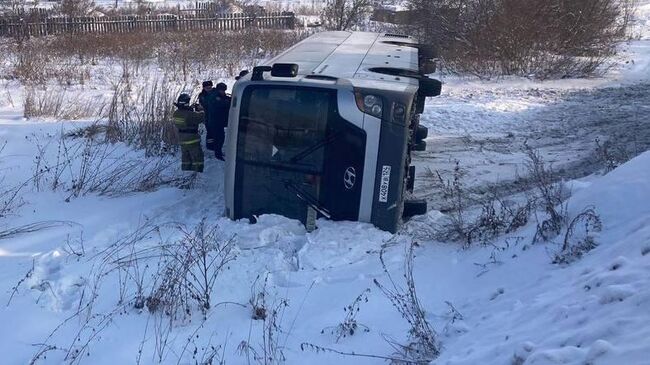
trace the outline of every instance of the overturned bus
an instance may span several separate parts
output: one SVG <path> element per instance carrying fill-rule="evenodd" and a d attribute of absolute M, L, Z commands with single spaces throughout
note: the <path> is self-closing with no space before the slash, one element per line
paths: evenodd
<path fill-rule="evenodd" d="M 415 170 L 411 165 L 411 151 L 426 149 L 427 129 L 419 125 L 419 115 L 423 112 L 425 98 L 440 95 L 441 82 L 424 76 L 435 69 L 431 47 L 419 44 L 412 38 L 400 35 L 340 31 L 318 33 L 304 40 L 239 80 L 234 86 L 225 153 L 226 157 L 225 187 L 226 215 L 232 219 L 251 218 L 264 214 L 278 214 L 301 221 L 312 229 L 316 218 L 370 222 L 381 229 L 394 233 L 402 217 L 426 213 L 426 201 L 405 198 L 412 192 Z"/>

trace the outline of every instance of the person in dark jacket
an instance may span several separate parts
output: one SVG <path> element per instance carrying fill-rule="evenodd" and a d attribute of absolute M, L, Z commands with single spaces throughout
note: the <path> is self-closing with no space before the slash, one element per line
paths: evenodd
<path fill-rule="evenodd" d="M 222 149 L 225 141 L 225 133 L 224 129 L 227 127 L 228 123 L 229 112 L 231 104 L 231 96 L 226 95 L 227 85 L 223 83 L 218 83 L 215 89 L 217 94 L 214 112 L 215 111 L 214 119 L 216 128 L 214 134 L 214 145 L 215 157 L 220 160 L 224 161 L 224 157 Z"/>
<path fill-rule="evenodd" d="M 206 140 L 206 147 L 208 150 L 215 151 L 215 133 L 217 129 L 216 126 L 215 113 L 217 92 L 213 87 L 213 81 L 205 81 L 202 83 L 203 89 L 198 97 L 199 103 L 203 109 L 205 114 Z"/>
<path fill-rule="evenodd" d="M 204 157 L 201 145 L 201 138 L 198 131 L 198 125 L 204 121 L 204 113 L 195 111 L 190 104 L 191 99 L 189 94 L 183 93 L 178 98 L 177 102 L 174 104 L 177 108 L 172 117 L 179 134 L 179 139 L 182 155 L 182 171 L 188 171 L 203 172 L 204 166 Z"/>

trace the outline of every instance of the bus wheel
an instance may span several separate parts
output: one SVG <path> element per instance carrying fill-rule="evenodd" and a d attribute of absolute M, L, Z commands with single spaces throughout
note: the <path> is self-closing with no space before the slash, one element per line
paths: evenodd
<path fill-rule="evenodd" d="M 433 97 L 441 95 L 442 84 L 439 80 L 433 79 L 426 77 L 420 78 L 420 86 L 419 90 L 420 94 L 426 97 Z"/>
<path fill-rule="evenodd" d="M 418 142 L 422 141 L 428 137 L 428 130 L 426 127 L 419 125 L 417 127 L 415 138 L 416 136 L 415 140 Z"/>
<path fill-rule="evenodd" d="M 409 218 L 414 216 L 426 214 L 427 212 L 427 203 L 425 199 L 414 199 L 410 200 L 406 200 L 404 203 L 403 218 Z"/>
<path fill-rule="evenodd" d="M 413 145 L 413 146 L 412 150 L 414 151 L 423 152 L 421 151 L 426 151 L 427 144 L 426 141 L 420 141 Z"/>

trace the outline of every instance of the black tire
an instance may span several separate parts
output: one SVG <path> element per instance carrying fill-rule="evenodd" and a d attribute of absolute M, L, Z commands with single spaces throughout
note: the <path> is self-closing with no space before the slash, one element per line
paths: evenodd
<path fill-rule="evenodd" d="M 418 96 L 415 103 L 415 113 L 417 114 L 421 114 L 424 112 L 425 106 L 426 97 L 422 95 L 418 95 Z"/>
<path fill-rule="evenodd" d="M 426 214 L 427 212 L 427 203 L 425 199 L 412 199 L 404 201 L 404 207 L 402 216 L 407 219 L 414 216 Z"/>
<path fill-rule="evenodd" d="M 421 151 L 426 151 L 427 144 L 426 141 L 419 141 L 418 143 L 414 144 L 412 150 L 414 151 L 423 152 Z"/>
<path fill-rule="evenodd" d="M 417 143 L 418 143 L 424 140 L 428 137 L 428 130 L 426 127 L 419 125 L 418 124 L 415 134 L 415 139 Z"/>

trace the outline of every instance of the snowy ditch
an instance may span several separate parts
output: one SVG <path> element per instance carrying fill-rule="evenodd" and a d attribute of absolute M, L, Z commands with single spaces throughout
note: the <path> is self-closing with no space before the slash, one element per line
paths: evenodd
<path fill-rule="evenodd" d="M 3 120 L 2 137 L 7 143 L 1 158 L 5 181 L 14 184 L 33 179 L 21 192 L 22 203 L 3 220 L 4 227 L 19 227 L 38 222 L 51 223 L 2 240 L 3 269 L 0 278 L 7 289 L 2 317 L 8 328 L 20 329 L 4 342 L 14 344 L 10 357 L 17 363 L 150 363 L 207 363 L 223 359 L 229 363 L 376 363 L 405 358 L 418 339 L 409 333 L 410 324 L 376 283 L 406 299 L 413 287 L 422 316 L 434 331 L 441 350 L 437 362 L 455 364 L 490 363 L 546 364 L 551 363 L 642 363 L 648 327 L 640 325 L 649 319 L 640 309 L 650 304 L 647 292 L 650 250 L 649 211 L 640 202 L 650 200 L 647 174 L 650 157 L 645 153 L 604 176 L 595 175 L 575 181 L 552 180 L 572 193 L 572 197 L 561 205 L 567 214 L 560 231 L 546 242 L 532 243 L 540 224 L 532 214 L 527 224 L 461 251 L 458 245 L 432 242 L 425 233 L 447 215 L 435 211 L 406 225 L 403 232 L 395 237 L 362 223 L 319 221 L 319 229 L 308 234 L 299 223 L 276 216 L 262 216 L 256 225 L 219 218 L 223 209 L 221 184 L 223 168 L 216 160 L 207 160 L 206 173 L 183 190 L 168 184 L 116 196 L 92 189 L 75 195 L 72 183 L 83 165 L 83 157 L 62 170 L 60 186 L 53 190 L 53 175 L 44 174 L 41 181 L 33 178 L 34 157 L 56 162 L 61 139 L 81 152 L 90 140 L 73 133 L 89 123 L 15 122 L 10 117 Z M 456 148 L 447 144 L 448 166 L 424 154 L 417 162 L 445 174 L 445 165 L 452 171 L 456 159 L 465 164 L 463 182 L 476 197 L 485 185 L 495 185 L 487 161 L 511 163 L 498 176 L 514 180 L 525 175 L 525 151 L 502 142 L 504 150 L 486 148 L 491 139 L 478 131 Z M 569 266 L 551 264 L 565 242 L 566 228 L 587 207 L 593 207 L 603 226 L 576 234 L 581 243 L 588 236 L 594 244 Z M 126 146 L 96 142 L 92 151 L 105 151 L 109 162 L 158 161 Z M 412 286 L 403 281 L 406 248 L 414 244 Z M 428 106 L 427 123 L 435 128 L 438 107 L 436 102 Z M 527 198 L 516 189 L 504 197 L 517 202 Z M 421 194 L 432 181 L 424 178 L 416 189 Z M 179 273 L 175 262 L 191 262 L 186 271 Z M 147 170 L 139 165 L 125 170 L 137 175 Z M 596 144 L 587 138 L 580 143 L 596 152 Z M 177 165 L 169 163 L 169 176 L 178 176 Z M 201 262 L 215 263 L 201 276 Z M 469 215 L 481 213 L 478 206 L 468 207 Z M 119 182 L 105 186 L 122 191 Z M 593 169 L 606 172 L 606 165 L 598 164 Z M 99 170 L 110 175 L 110 164 Z"/>
<path fill-rule="evenodd" d="M 566 80 L 542 83 L 518 79 L 487 82 L 447 79 L 444 96 L 428 103 L 422 122 L 430 129 L 429 150 L 417 156 L 418 177 L 415 194 L 428 199 L 433 211 L 406 224 L 396 236 L 362 223 L 319 221 L 317 230 L 309 233 L 297 222 L 276 215 L 262 216 L 255 225 L 223 218 L 223 165 L 213 158 L 206 161 L 206 174 L 191 179 L 181 174 L 174 150 L 152 155 L 127 141 L 104 143 L 105 130 L 89 135 L 77 132 L 94 121 L 23 120 L 23 86 L 4 80 L 0 100 L 0 190 L 7 207 L 0 216 L 0 284 L 3 288 L 0 341 L 4 361 L 13 364 L 281 364 L 372 364 L 433 359 L 435 364 L 646 364 L 650 344 L 650 204 L 650 130 L 645 110 L 650 103 L 650 91 L 639 70 L 643 60 L 604 80 Z M 468 237 L 440 236 L 454 215 L 454 194 L 460 193 L 465 211 L 462 221 L 466 229 L 489 216 L 498 224 L 462 248 Z M 555 193 L 549 203 L 527 208 L 527 219 L 514 226 L 503 226 L 506 207 L 510 224 L 532 199 L 537 202 L 544 186 Z M 531 174 L 527 144 L 542 161 L 548 184 L 537 184 Z M 546 239 L 539 239 L 540 229 L 550 217 L 549 207 L 562 215 L 557 227 L 547 224 Z M 111 90 L 94 86 L 78 87 L 80 95 L 107 97 Z M 457 170 L 459 185 L 453 184 Z"/>

